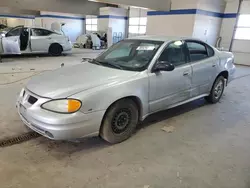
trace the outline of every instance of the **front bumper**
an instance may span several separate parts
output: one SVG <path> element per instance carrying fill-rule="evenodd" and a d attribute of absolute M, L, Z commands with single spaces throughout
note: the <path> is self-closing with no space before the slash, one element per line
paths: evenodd
<path fill-rule="evenodd" d="M 72 114 L 60 114 L 48 111 L 40 108 L 41 104 L 42 104 L 47 100 L 51 100 L 49 99 L 42 98 L 26 90 L 25 94 L 24 96 L 20 96 L 17 102 L 17 109 L 21 119 L 24 123 L 28 127 L 38 133 L 50 139 L 57 140 L 71 140 L 85 137 L 90 136 L 95 136 L 99 134 L 100 125 L 101 125 L 102 118 L 105 112 L 101 111 L 85 114 L 80 111 Z M 39 99 L 32 105 L 28 102 L 28 98 L 30 95 Z"/>

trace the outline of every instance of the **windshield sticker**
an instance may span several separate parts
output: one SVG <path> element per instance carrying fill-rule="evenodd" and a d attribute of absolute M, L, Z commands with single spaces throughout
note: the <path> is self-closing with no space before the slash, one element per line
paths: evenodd
<path fill-rule="evenodd" d="M 139 46 L 139 48 L 138 46 L 136 50 L 141 51 L 151 51 L 155 49 L 155 46 Z"/>

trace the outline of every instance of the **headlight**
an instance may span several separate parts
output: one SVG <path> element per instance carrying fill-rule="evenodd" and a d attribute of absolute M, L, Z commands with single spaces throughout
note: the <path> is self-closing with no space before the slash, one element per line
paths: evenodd
<path fill-rule="evenodd" d="M 81 101 L 74 99 L 60 99 L 56 100 L 52 100 L 45 103 L 41 106 L 42 108 L 53 112 L 64 113 L 73 113 L 78 111 L 81 107 Z"/>
<path fill-rule="evenodd" d="M 25 91 L 26 90 L 22 89 L 19 95 L 21 97 L 23 97 L 25 95 Z"/>

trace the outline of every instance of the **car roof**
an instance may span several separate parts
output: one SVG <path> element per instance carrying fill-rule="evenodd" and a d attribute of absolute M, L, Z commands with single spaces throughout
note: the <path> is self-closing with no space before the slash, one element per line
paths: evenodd
<path fill-rule="evenodd" d="M 145 36 L 140 36 L 128 38 L 127 40 L 144 40 L 159 41 L 165 42 L 169 41 L 178 40 L 192 40 L 201 41 L 201 40 L 189 37 L 169 36 L 164 36 L 148 35 L 143 35 Z"/>
<path fill-rule="evenodd" d="M 35 26 L 27 26 L 19 25 L 21 26 L 17 26 L 12 29 L 19 27 L 22 27 L 32 29 L 42 29 L 52 31 L 51 29 L 43 28 L 45 27 Z"/>
<path fill-rule="evenodd" d="M 34 27 L 30 27 L 28 28 L 35 29 L 41 29 L 48 30 L 52 31 L 53 30 L 41 27 L 37 26 L 39 27 L 32 26 Z"/>

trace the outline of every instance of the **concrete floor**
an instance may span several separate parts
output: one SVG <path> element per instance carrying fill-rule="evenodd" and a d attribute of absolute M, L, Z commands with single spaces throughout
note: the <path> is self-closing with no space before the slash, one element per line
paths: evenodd
<path fill-rule="evenodd" d="M 228 86 L 220 103 L 213 105 L 206 104 L 203 99 L 166 111 L 150 116 L 138 129 L 137 133 L 130 139 L 120 144 L 111 146 L 98 138 L 85 139 L 80 143 L 59 142 L 51 141 L 42 137 L 17 145 L 0 149 L 0 176 L 1 188 L 13 187 L 38 188 L 99 188 L 141 188 L 145 187 L 156 188 L 188 187 L 193 188 L 250 188 L 250 145 L 250 102 L 249 98 L 250 88 L 250 76 L 240 77 L 250 74 L 250 67 L 238 67 L 237 79 Z M 26 80 L 7 85 L 2 84 L 32 75 L 33 73 L 0 74 L 0 112 L 0 134 L 1 138 L 22 133 L 25 129 L 17 115 L 14 107 L 15 97 Z M 32 67 L 39 71 L 44 67 L 53 69 L 58 67 L 63 62 L 71 64 L 78 63 L 82 55 L 74 54 L 70 56 L 55 58 L 50 57 L 38 58 L 5 59 L 9 62 L 0 65 L 1 72 L 7 71 L 7 67 L 19 66 L 26 70 Z M 163 126 L 173 126 L 176 130 L 172 133 L 167 133 L 161 130 Z"/>

